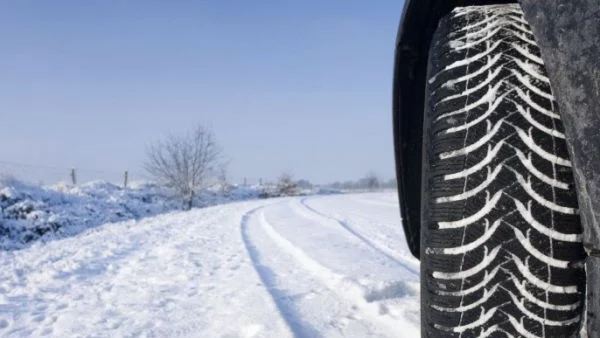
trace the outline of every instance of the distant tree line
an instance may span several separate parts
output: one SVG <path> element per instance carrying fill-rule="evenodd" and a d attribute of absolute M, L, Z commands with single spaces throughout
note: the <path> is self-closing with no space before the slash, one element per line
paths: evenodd
<path fill-rule="evenodd" d="M 385 189 L 397 189 L 397 182 L 395 178 L 385 180 L 381 178 L 375 172 L 370 172 L 363 177 L 357 180 L 337 181 L 332 183 L 321 185 L 315 185 L 305 179 L 300 179 L 296 180 L 289 174 L 285 173 L 280 176 L 275 183 L 264 183 L 265 191 L 269 191 L 264 195 L 275 196 L 290 196 L 298 194 L 305 190 L 310 190 L 316 188 L 326 188 L 334 190 L 359 191 L 375 191 Z"/>
<path fill-rule="evenodd" d="M 363 177 L 357 180 L 337 181 L 329 184 L 326 186 L 333 189 L 344 190 L 369 190 L 392 189 L 397 189 L 397 182 L 395 178 L 387 180 L 382 179 L 372 171 Z"/>

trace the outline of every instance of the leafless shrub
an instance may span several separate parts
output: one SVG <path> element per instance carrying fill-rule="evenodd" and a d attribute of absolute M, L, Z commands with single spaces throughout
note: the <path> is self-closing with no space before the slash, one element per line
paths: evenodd
<path fill-rule="evenodd" d="M 186 208 L 191 209 L 193 205 L 193 200 L 199 189 L 203 188 L 214 175 L 219 165 L 222 151 L 216 142 L 215 137 L 211 130 L 199 124 L 192 131 L 180 136 L 171 135 L 150 145 L 147 150 L 147 159 L 144 165 L 147 172 L 160 184 L 175 191 L 182 199 Z"/>
<path fill-rule="evenodd" d="M 284 173 L 278 178 L 277 185 L 277 190 L 279 195 L 282 196 L 293 196 L 298 194 L 298 188 L 296 182 L 295 182 L 290 174 Z"/>

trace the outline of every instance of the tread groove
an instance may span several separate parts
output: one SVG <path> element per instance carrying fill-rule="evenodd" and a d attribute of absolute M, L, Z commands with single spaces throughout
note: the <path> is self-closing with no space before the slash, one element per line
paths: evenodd
<path fill-rule="evenodd" d="M 570 161 L 561 120 L 538 47 L 518 5 L 494 5 L 457 8 L 442 20 L 435 34 L 431 49 L 424 128 L 424 173 L 422 245 L 422 304 L 423 337 L 518 337 L 539 338 L 572 336 L 579 330 L 585 286 L 585 278 L 581 262 L 585 256 Z"/>

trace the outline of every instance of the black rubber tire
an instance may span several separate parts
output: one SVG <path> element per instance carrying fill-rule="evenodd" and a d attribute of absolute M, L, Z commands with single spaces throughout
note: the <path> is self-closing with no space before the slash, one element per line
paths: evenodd
<path fill-rule="evenodd" d="M 457 8 L 440 22 L 431 47 L 424 125 L 421 260 L 422 300 L 422 337 L 573 337 L 579 331 L 585 288 L 585 278 L 582 261 L 585 256 L 581 241 L 581 230 L 571 169 L 560 118 L 537 46 L 518 5 L 488 6 Z"/>

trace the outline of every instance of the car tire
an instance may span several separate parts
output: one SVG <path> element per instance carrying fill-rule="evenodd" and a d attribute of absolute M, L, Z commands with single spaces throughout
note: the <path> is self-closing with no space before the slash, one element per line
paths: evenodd
<path fill-rule="evenodd" d="M 421 249 L 422 337 L 573 337 L 579 332 L 585 292 L 584 252 L 581 240 L 581 229 L 574 183 L 561 119 L 535 39 L 518 5 L 494 5 L 457 8 L 442 19 L 434 36 L 430 49 L 424 120 Z"/>

